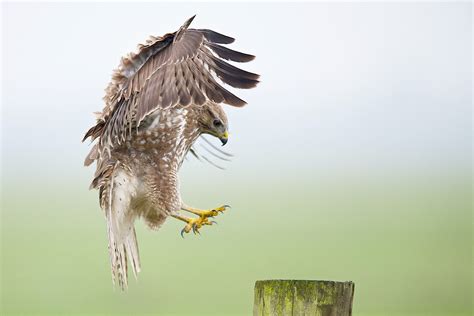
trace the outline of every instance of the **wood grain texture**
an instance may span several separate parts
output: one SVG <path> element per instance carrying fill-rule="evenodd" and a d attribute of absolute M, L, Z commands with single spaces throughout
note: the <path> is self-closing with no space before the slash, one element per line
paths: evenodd
<path fill-rule="evenodd" d="M 355 285 L 352 281 L 344 282 L 309 280 L 266 280 L 262 281 L 257 281 L 255 285 L 254 307 L 253 316 L 309 315 L 320 316 L 348 316 L 352 315 L 352 304 Z"/>

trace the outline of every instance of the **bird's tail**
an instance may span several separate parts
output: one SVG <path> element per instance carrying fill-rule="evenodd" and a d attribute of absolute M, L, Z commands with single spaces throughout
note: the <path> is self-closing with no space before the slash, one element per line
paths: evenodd
<path fill-rule="evenodd" d="M 136 279 L 138 273 L 140 270 L 140 262 L 139 253 L 135 230 L 133 227 L 131 231 L 124 239 L 121 243 L 116 239 L 112 230 L 111 227 L 108 227 L 109 245 L 109 252 L 112 275 L 112 279 L 114 284 L 118 283 L 118 286 L 123 290 L 127 289 L 128 285 L 128 261 L 130 261 L 133 273 Z"/>
<path fill-rule="evenodd" d="M 128 262 L 131 263 L 133 273 L 136 278 L 140 268 L 140 262 L 139 253 L 134 224 L 135 216 L 133 211 L 130 207 L 131 192 L 133 193 L 135 189 L 134 183 L 128 183 L 126 176 L 119 167 L 119 163 L 108 163 L 103 165 L 99 164 L 97 174 L 91 186 L 95 188 L 99 188 L 101 208 L 104 210 L 107 224 L 108 241 L 108 245 L 112 276 L 112 281 L 124 291 L 128 286 Z M 121 185 L 126 182 L 128 185 Z M 116 186 L 117 183 L 121 184 Z"/>

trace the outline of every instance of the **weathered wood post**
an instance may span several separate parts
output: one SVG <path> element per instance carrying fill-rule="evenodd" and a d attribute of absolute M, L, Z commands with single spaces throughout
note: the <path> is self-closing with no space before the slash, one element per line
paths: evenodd
<path fill-rule="evenodd" d="M 323 281 L 311 280 L 265 280 L 255 282 L 254 305 L 253 316 L 277 316 L 288 315 L 295 316 L 299 315 L 332 316 L 348 316 L 352 315 L 352 306 L 354 291 L 354 283 L 350 281 L 346 282 Z"/>

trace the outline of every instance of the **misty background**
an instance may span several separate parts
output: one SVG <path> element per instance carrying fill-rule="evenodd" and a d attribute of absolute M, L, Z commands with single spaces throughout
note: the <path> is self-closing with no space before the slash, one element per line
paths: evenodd
<path fill-rule="evenodd" d="M 472 307 L 472 129 L 472 3 L 234 3 L 100 3 L 2 3 L 2 125 L 1 314 L 116 314 L 247 315 L 252 312 L 254 280 L 273 278 L 351 280 L 356 284 L 353 315 L 469 315 Z M 83 168 L 83 160 L 91 145 L 80 142 L 85 132 L 95 122 L 93 112 L 102 110 L 104 90 L 120 58 L 151 36 L 176 31 L 185 20 L 196 13 L 192 28 L 208 28 L 236 38 L 230 48 L 258 56 L 242 68 L 261 74 L 261 83 L 253 90 L 232 90 L 249 104 L 240 110 L 226 105 L 231 135 L 225 149 L 235 155 L 231 162 L 219 162 L 224 171 L 190 157 L 181 170 L 182 197 L 188 204 L 205 209 L 228 203 L 233 209 L 216 218 L 220 225 L 202 228 L 202 236 L 179 237 L 182 224 L 170 218 L 158 232 L 149 231 L 141 222 L 137 223 L 142 269 L 137 282 L 130 274 L 130 290 L 125 294 L 111 288 L 105 223 L 96 192 L 87 190 L 95 168 Z"/>

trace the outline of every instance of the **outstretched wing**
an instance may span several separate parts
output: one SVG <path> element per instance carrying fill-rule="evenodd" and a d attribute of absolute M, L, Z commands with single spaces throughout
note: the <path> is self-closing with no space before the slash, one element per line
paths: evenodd
<path fill-rule="evenodd" d="M 229 60 L 239 62 L 247 62 L 253 60 L 254 56 L 235 51 L 220 45 L 232 43 L 234 39 L 211 30 L 203 29 L 187 29 L 194 18 L 194 15 L 176 32 L 165 35 L 159 38 L 151 37 L 144 46 L 140 44 L 138 54 L 130 54 L 122 60 L 118 69 L 114 72 L 112 81 L 107 88 L 105 98 L 106 106 L 98 119 L 97 124 L 86 133 L 84 139 L 100 137 L 101 147 L 112 147 L 123 142 L 136 126 L 151 113 L 159 109 L 177 106 L 201 105 L 208 101 L 240 107 L 247 103 L 226 89 L 215 79 L 219 78 L 223 82 L 237 88 L 254 88 L 258 82 L 259 75 L 237 68 L 223 60 Z"/>

